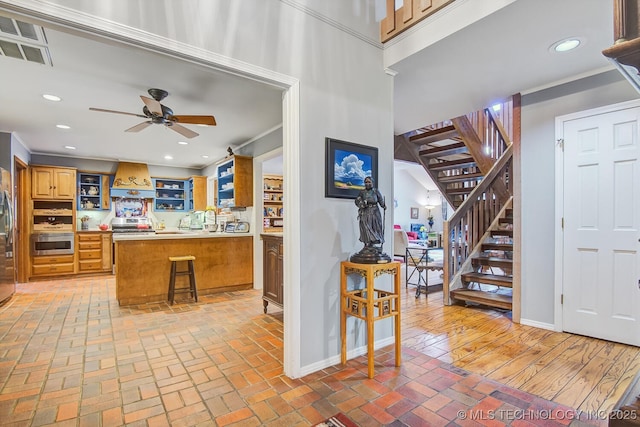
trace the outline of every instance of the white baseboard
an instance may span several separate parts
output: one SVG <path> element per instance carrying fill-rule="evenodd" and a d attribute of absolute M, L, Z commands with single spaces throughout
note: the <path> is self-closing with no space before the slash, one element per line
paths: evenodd
<path fill-rule="evenodd" d="M 520 324 L 534 327 L 547 330 L 555 331 L 555 325 L 553 324 L 545 323 L 537 321 L 526 319 L 521 318 L 520 323 Z"/>
<path fill-rule="evenodd" d="M 314 363 L 310 365 L 302 366 L 300 370 L 300 377 L 316 372 L 328 367 L 340 364 L 341 362 L 341 356 L 339 353 L 338 355 L 332 356 L 328 358 Z M 366 345 L 347 351 L 347 360 L 349 360 L 367 353 L 367 346 Z M 389 345 L 395 344 L 395 339 L 392 335 L 391 337 L 376 341 L 375 340 L 374 347 L 375 350 L 385 347 Z"/>

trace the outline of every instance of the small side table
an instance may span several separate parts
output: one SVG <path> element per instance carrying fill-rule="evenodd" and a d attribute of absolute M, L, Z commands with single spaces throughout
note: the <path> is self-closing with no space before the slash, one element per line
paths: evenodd
<path fill-rule="evenodd" d="M 341 265 L 341 361 L 344 365 L 347 360 L 346 331 L 346 320 L 348 315 L 364 320 L 367 326 L 368 378 L 374 378 L 374 322 L 378 320 L 393 317 L 395 321 L 395 366 L 401 366 L 401 344 L 400 289 L 400 262 L 393 262 L 378 264 L 363 264 L 343 261 Z M 394 282 L 393 291 L 374 289 L 374 279 L 384 274 L 390 274 L 394 276 Z M 366 289 L 347 290 L 347 278 L 348 274 L 357 274 L 366 279 Z"/>

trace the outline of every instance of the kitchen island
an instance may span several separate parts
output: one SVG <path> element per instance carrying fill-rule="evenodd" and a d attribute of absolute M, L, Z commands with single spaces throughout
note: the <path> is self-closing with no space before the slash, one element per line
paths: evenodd
<path fill-rule="evenodd" d="M 116 290 L 116 297 L 120 305 L 126 305 L 166 301 L 167 297 L 170 269 L 169 256 L 192 255 L 196 257 L 195 264 L 196 281 L 199 296 L 219 292 L 249 289 L 253 287 L 253 235 L 245 233 L 235 233 L 172 231 L 158 231 L 141 233 L 114 233 Z M 177 286 L 186 286 L 183 282 Z"/>

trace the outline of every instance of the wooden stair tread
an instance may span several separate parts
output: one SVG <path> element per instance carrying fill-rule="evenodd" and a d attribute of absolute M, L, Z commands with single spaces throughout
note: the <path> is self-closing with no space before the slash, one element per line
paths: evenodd
<path fill-rule="evenodd" d="M 511 259 L 502 258 L 486 256 L 479 256 L 472 258 L 472 265 L 477 266 L 481 265 L 484 266 L 507 267 L 512 267 L 513 263 Z"/>
<path fill-rule="evenodd" d="M 463 182 L 470 181 L 476 181 L 480 180 L 485 176 L 480 172 L 476 172 L 474 173 L 462 174 L 446 176 L 442 176 L 438 177 L 438 181 L 443 184 Z"/>
<path fill-rule="evenodd" d="M 513 251 L 513 244 L 507 243 L 483 243 L 481 246 L 481 250 L 484 251 L 490 250 L 507 251 Z"/>
<path fill-rule="evenodd" d="M 502 236 L 513 237 L 513 230 L 503 229 L 497 229 L 493 230 L 490 230 L 490 234 L 493 236 Z"/>
<path fill-rule="evenodd" d="M 453 125 L 449 125 L 437 129 L 429 130 L 419 134 L 413 135 L 408 139 L 411 143 L 422 144 L 426 144 L 431 142 L 435 142 L 453 138 L 458 136 L 458 132 Z"/>
<path fill-rule="evenodd" d="M 477 163 L 473 157 L 468 157 L 460 159 L 440 162 L 436 163 L 432 163 L 428 165 L 429 170 L 435 171 L 439 171 L 459 168 L 476 166 Z"/>
<path fill-rule="evenodd" d="M 450 195 L 466 195 L 470 193 L 476 188 L 474 187 L 459 187 L 457 188 L 448 189 L 447 188 L 446 193 Z"/>
<path fill-rule="evenodd" d="M 500 218 L 499 220 L 499 224 L 513 224 L 513 218 L 507 217 L 505 218 Z"/>
<path fill-rule="evenodd" d="M 511 276 L 498 275 L 479 273 L 481 272 L 472 272 L 468 273 L 461 274 L 462 281 L 466 283 L 474 282 L 486 284 L 490 284 L 498 286 L 507 287 L 512 287 L 513 280 Z"/>
<path fill-rule="evenodd" d="M 490 306 L 511 310 L 512 308 L 512 297 L 504 295 L 474 290 L 462 289 L 451 290 L 451 296 L 457 300 L 468 301 Z"/>
<path fill-rule="evenodd" d="M 466 153 L 468 150 L 464 143 L 458 142 L 460 143 L 455 143 L 441 146 L 433 147 L 426 148 L 419 151 L 419 156 L 426 158 L 432 158 L 436 157 L 453 155 L 455 154 Z"/>

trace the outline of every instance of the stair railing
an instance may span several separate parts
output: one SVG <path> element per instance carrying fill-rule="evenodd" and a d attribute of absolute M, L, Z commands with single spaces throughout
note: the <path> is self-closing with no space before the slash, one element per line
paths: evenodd
<path fill-rule="evenodd" d="M 443 267 L 443 291 L 445 304 L 450 304 L 449 290 L 460 273 L 461 268 L 503 207 L 513 194 L 512 169 L 513 151 L 512 146 L 508 145 L 503 154 L 484 178 L 469 195 L 448 221 L 443 222 L 443 248 L 444 252 Z M 495 188 L 501 188 L 500 192 L 495 191 Z M 505 188 L 508 195 L 503 194 Z"/>

